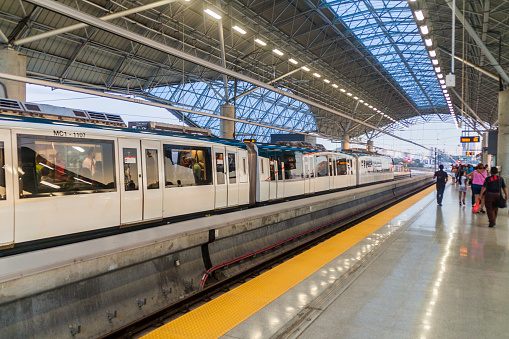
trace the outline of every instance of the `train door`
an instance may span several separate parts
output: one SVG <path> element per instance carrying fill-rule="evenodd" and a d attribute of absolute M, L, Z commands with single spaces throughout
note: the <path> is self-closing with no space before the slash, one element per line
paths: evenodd
<path fill-rule="evenodd" d="M 228 169 L 228 179 L 227 183 L 228 189 L 228 206 L 234 206 L 239 204 L 239 192 L 238 187 L 239 189 L 238 181 L 239 179 L 237 173 L 239 165 L 237 150 L 233 148 L 226 148 L 227 155 Z"/>
<path fill-rule="evenodd" d="M 120 174 L 121 200 L 121 224 L 125 224 L 142 221 L 143 219 L 143 203 L 142 176 L 140 156 L 140 140 L 119 139 L 119 157 L 121 160 L 120 170 L 122 171 Z"/>
<path fill-rule="evenodd" d="M 13 182 L 13 173 L 11 136 L 11 132 L 8 130 L 0 130 L 0 246 L 14 243 L 14 197 L 13 193 L 14 189 Z"/>
<path fill-rule="evenodd" d="M 284 170 L 283 153 L 279 151 L 278 151 L 276 152 L 275 153 L 275 158 L 277 163 L 276 186 L 277 184 L 276 195 L 277 199 L 278 199 L 284 198 Z"/>
<path fill-rule="evenodd" d="M 163 172 L 162 165 L 161 143 L 157 141 L 142 140 L 141 142 L 143 169 L 142 173 L 143 191 L 143 220 L 161 219 L 163 216 L 163 190 L 164 184 L 162 176 Z"/>
<path fill-rule="evenodd" d="M 225 158 L 226 160 L 226 152 L 224 147 L 213 147 L 215 163 L 216 178 L 215 183 L 215 208 L 222 208 L 227 207 L 228 203 L 228 191 L 226 167 Z"/>
<path fill-rule="evenodd" d="M 276 199 L 277 195 L 276 191 L 277 189 L 277 180 L 276 182 L 277 174 L 277 165 L 276 161 L 275 154 L 272 150 L 268 152 L 269 158 L 269 169 L 270 173 L 269 192 L 269 200 L 273 200 Z"/>
<path fill-rule="evenodd" d="M 336 188 L 335 182 L 336 168 L 336 159 L 334 156 L 330 155 L 328 156 L 329 172 L 329 189 L 331 189 L 331 190 Z"/>

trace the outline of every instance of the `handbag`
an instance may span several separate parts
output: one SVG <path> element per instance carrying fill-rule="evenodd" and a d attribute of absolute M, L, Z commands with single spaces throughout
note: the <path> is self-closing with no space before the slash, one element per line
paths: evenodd
<path fill-rule="evenodd" d="M 478 213 L 480 205 L 480 203 L 478 200 L 472 208 L 472 213 L 474 214 Z"/>
<path fill-rule="evenodd" d="M 502 178 L 500 176 L 499 178 L 499 188 L 500 196 L 498 200 L 498 208 L 506 208 L 507 206 L 507 202 L 502 196 L 501 182 Z"/>

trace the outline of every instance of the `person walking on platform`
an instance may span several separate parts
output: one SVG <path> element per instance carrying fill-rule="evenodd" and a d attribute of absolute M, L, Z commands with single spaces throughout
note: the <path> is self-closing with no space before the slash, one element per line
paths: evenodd
<path fill-rule="evenodd" d="M 472 180 L 472 192 L 475 196 L 475 202 L 480 201 L 479 213 L 485 213 L 484 207 L 485 203 L 484 196 L 480 193 L 487 176 L 487 172 L 484 168 L 484 165 L 480 163 L 473 172 L 466 176 Z"/>
<path fill-rule="evenodd" d="M 462 203 L 465 207 L 465 202 L 467 186 L 466 182 L 467 182 L 466 176 L 464 171 L 462 169 L 458 172 L 457 179 L 457 180 L 459 184 L 459 204 L 461 207 Z"/>
<path fill-rule="evenodd" d="M 496 224 L 496 220 L 498 212 L 498 207 L 499 199 L 502 199 L 501 193 L 502 189 L 504 191 L 506 204 L 507 206 L 508 195 L 508 191 L 504 181 L 501 177 L 497 175 L 498 171 L 497 167 L 492 167 L 490 172 L 491 176 L 487 177 L 484 182 L 481 192 L 481 197 L 486 192 L 485 202 L 486 210 L 488 216 L 489 222 L 489 227 L 494 227 Z"/>
<path fill-rule="evenodd" d="M 440 170 L 435 172 L 434 175 L 433 179 L 437 178 L 436 179 L 437 200 L 437 205 L 442 206 L 443 193 L 445 188 L 448 177 L 447 173 L 443 170 L 444 166 L 443 165 L 439 165 Z"/>

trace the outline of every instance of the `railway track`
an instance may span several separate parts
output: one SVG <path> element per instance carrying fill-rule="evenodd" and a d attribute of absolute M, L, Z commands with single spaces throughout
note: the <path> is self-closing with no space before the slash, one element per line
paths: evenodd
<path fill-rule="evenodd" d="M 380 202 L 380 203 L 365 210 L 361 213 L 358 212 L 354 215 L 349 215 L 342 218 L 316 228 L 306 234 L 296 235 L 302 241 L 307 235 L 310 240 L 304 241 L 299 245 L 281 253 L 275 256 L 233 276 L 219 281 L 207 282 L 201 290 L 177 302 L 137 320 L 106 335 L 100 338 L 136 338 L 141 334 L 152 330 L 166 323 L 167 319 L 174 318 L 181 314 L 188 312 L 191 308 L 208 301 L 215 297 L 230 290 L 231 287 L 236 286 L 283 262 L 333 236 L 346 230 L 417 193 L 433 185 L 433 183 L 427 183 L 410 192 L 394 197 L 389 200 Z M 243 260 L 249 260 L 249 256 L 244 256 L 237 261 L 231 260 L 228 265 L 232 265 Z M 263 248 L 254 255 L 263 255 Z M 278 243 L 279 248 L 284 247 L 284 244 Z M 309 238 L 310 234 L 316 235 Z M 225 266 L 218 265 L 220 268 Z M 289 239 L 290 242 L 295 239 Z"/>

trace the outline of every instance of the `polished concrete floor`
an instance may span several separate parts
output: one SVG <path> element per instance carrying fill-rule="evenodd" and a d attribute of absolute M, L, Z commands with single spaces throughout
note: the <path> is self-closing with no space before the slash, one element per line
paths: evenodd
<path fill-rule="evenodd" d="M 445 191 L 443 206 L 437 206 L 434 191 L 374 233 L 331 262 L 223 336 L 225 338 L 454 338 L 509 338 L 509 256 L 508 209 L 500 210 L 496 228 L 488 228 L 487 216 L 482 214 L 473 215 L 468 201 L 466 206 L 459 206 L 457 187 L 448 185 Z"/>

